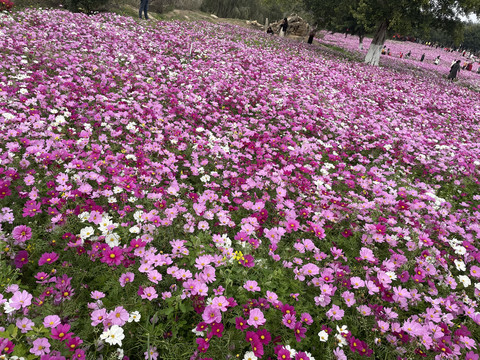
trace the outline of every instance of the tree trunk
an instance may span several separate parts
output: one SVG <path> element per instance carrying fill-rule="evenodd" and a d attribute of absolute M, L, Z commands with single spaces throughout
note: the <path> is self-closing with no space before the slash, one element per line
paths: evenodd
<path fill-rule="evenodd" d="M 378 66 L 382 48 L 386 39 L 386 33 L 388 25 L 388 21 L 383 21 L 378 27 L 372 41 L 365 59 L 365 63 L 376 66 Z"/>

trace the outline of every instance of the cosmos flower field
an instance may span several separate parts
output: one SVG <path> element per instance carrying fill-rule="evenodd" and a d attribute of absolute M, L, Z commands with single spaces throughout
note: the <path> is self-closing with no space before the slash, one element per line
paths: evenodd
<path fill-rule="evenodd" d="M 480 332 L 480 173 L 480 93 L 398 63 L 394 66 L 375 68 L 324 52 L 320 46 L 310 46 L 225 24 L 177 22 L 143 22 L 110 14 L 88 16 L 56 10 L 30 10 L 0 15 L 0 355 L 9 359 L 317 359 L 478 359 Z"/>
<path fill-rule="evenodd" d="M 453 51 L 445 51 L 445 48 L 433 46 L 428 46 L 423 44 L 406 41 L 387 40 L 385 43 L 386 49 L 391 49 L 391 56 L 381 55 L 381 65 L 390 67 L 407 69 L 428 77 L 445 78 L 449 73 L 452 62 L 460 60 L 462 67 L 465 62 L 474 62 L 473 71 L 461 70 L 457 77 L 457 81 L 463 86 L 469 87 L 480 92 L 480 75 L 477 71 L 480 63 L 476 62 L 468 56 L 464 56 L 463 52 Z M 367 52 L 372 39 L 365 38 L 363 46 L 363 50 L 359 50 L 359 42 L 357 36 L 348 36 L 345 38 L 343 34 L 336 33 L 332 34 L 324 31 L 319 34 L 319 41 L 323 44 L 332 45 L 343 48 L 363 58 L 364 58 Z M 438 65 L 433 64 L 437 56 L 440 56 L 440 61 Z M 419 62 L 423 53 L 425 57 L 424 62 Z M 408 59 L 405 55 L 411 51 L 411 55 Z M 400 59 L 400 54 L 404 55 Z"/>

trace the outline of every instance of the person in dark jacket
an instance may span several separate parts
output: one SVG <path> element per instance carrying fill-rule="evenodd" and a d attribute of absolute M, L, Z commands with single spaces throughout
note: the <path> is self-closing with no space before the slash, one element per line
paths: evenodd
<path fill-rule="evenodd" d="M 287 18 L 284 18 L 282 23 L 280 27 L 280 36 L 283 37 L 287 34 L 286 33 L 288 26 L 288 22 Z"/>
<path fill-rule="evenodd" d="M 450 72 L 447 78 L 453 80 L 456 78 L 457 74 L 460 70 L 460 65 L 461 61 L 459 60 L 457 60 L 451 67 Z"/>
<path fill-rule="evenodd" d="M 317 30 L 318 29 L 314 28 L 310 31 L 309 35 L 308 42 L 307 40 L 308 44 L 312 44 L 313 42 L 313 40 Z"/>
<path fill-rule="evenodd" d="M 147 13 L 148 9 L 148 4 L 149 0 L 140 0 L 139 17 L 141 20 L 142 18 L 142 12 L 144 12 L 145 19 L 148 20 L 149 18 Z"/>
<path fill-rule="evenodd" d="M 421 62 L 423 62 L 425 58 L 425 53 L 423 54 L 422 55 L 420 59 Z"/>

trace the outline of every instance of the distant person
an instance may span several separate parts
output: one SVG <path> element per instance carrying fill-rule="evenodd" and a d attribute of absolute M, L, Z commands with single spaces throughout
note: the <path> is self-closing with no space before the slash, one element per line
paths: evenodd
<path fill-rule="evenodd" d="M 267 30 L 267 34 L 269 34 L 273 35 L 274 33 L 273 29 L 272 29 L 270 25 Z"/>
<path fill-rule="evenodd" d="M 406 59 L 409 59 L 411 55 L 411 51 L 409 51 L 405 56 Z"/>
<path fill-rule="evenodd" d="M 386 46 L 385 44 L 381 51 L 382 56 L 383 55 L 386 55 Z"/>
<path fill-rule="evenodd" d="M 142 18 L 142 12 L 144 12 L 144 16 L 147 21 L 149 18 L 147 13 L 148 9 L 148 4 L 149 0 L 140 0 L 139 17 L 141 20 Z"/>
<path fill-rule="evenodd" d="M 425 58 L 425 54 L 426 53 L 422 54 L 421 59 L 420 57 L 420 62 L 423 62 Z"/>
<path fill-rule="evenodd" d="M 452 80 L 453 81 L 457 76 L 457 74 L 460 70 L 460 65 L 461 61 L 459 60 L 457 60 L 454 65 L 453 64 L 450 70 L 449 74 L 447 78 Z"/>
<path fill-rule="evenodd" d="M 387 55 L 390 56 L 391 56 L 391 52 L 389 47 L 387 50 Z"/>
<path fill-rule="evenodd" d="M 285 37 L 288 27 L 288 22 L 287 18 L 284 18 L 280 27 L 280 37 Z"/>
<path fill-rule="evenodd" d="M 470 64 L 469 62 L 466 68 L 466 70 L 471 71 L 472 71 L 473 65 L 474 64 L 470 62 Z"/>
<path fill-rule="evenodd" d="M 310 31 L 309 35 L 308 42 L 307 40 L 308 44 L 312 44 L 313 42 L 313 40 L 317 30 L 318 29 L 314 28 Z"/>
<path fill-rule="evenodd" d="M 434 64 L 437 65 L 440 63 L 440 56 L 437 56 L 435 60 L 434 59 Z"/>

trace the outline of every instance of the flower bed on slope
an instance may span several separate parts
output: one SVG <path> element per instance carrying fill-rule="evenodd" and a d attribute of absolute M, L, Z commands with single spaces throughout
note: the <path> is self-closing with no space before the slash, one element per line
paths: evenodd
<path fill-rule="evenodd" d="M 45 359 L 82 358 L 245 359 L 413 358 L 475 358 L 479 328 L 480 227 L 478 94 L 436 77 L 427 78 L 407 71 L 371 67 L 320 54 L 318 49 L 236 27 L 203 23 L 144 23 L 110 14 L 87 16 L 60 11 L 30 10 L 0 17 L 0 122 L 1 130 L 0 175 L 1 242 L 0 281 L 0 351 L 11 358 Z"/>
<path fill-rule="evenodd" d="M 382 55 L 380 62 L 381 66 L 408 68 L 421 74 L 422 78 L 425 76 L 431 76 L 445 79 L 449 73 L 453 61 L 460 60 L 462 65 L 466 62 L 471 61 L 468 57 L 463 56 L 463 54 L 456 51 L 448 52 L 441 48 L 432 47 L 421 44 L 405 41 L 386 40 L 385 44 L 391 51 L 391 56 L 386 55 Z M 345 38 L 343 34 L 336 34 L 324 33 L 324 35 L 319 41 L 325 44 L 334 45 L 345 49 L 364 58 L 372 41 L 367 37 L 364 41 L 364 48 L 362 51 L 358 50 L 358 36 L 348 36 Z M 474 62 L 473 71 L 461 70 L 457 77 L 459 84 L 480 91 L 480 74 L 476 73 L 480 64 Z M 433 61 L 440 55 L 440 63 L 436 66 Z M 412 56 L 408 59 L 404 56 L 410 51 Z M 423 53 L 425 58 L 423 62 L 419 61 Z M 400 53 L 404 55 L 400 59 Z"/>

